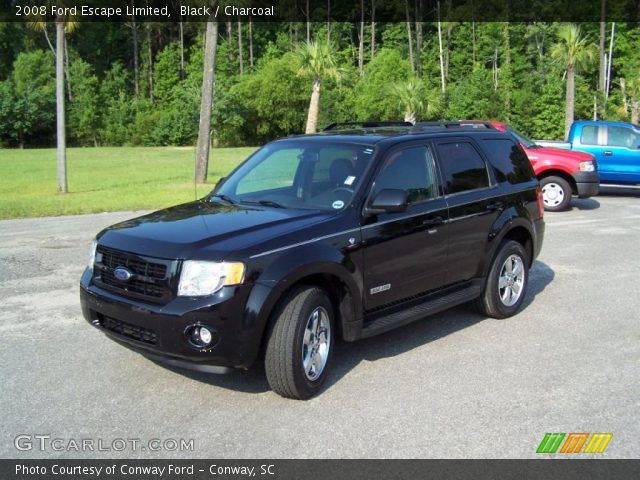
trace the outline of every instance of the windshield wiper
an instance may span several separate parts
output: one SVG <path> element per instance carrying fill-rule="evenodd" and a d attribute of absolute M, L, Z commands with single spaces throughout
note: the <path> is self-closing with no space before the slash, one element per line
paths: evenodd
<path fill-rule="evenodd" d="M 240 203 L 247 204 L 259 204 L 265 206 L 277 208 L 286 208 L 285 206 L 281 204 L 271 200 L 263 200 L 249 199 L 245 199 L 240 201 L 242 202 Z"/>
<path fill-rule="evenodd" d="M 213 194 L 209 197 L 221 198 L 220 199 L 227 202 L 231 204 L 235 204 L 236 203 L 230 196 L 223 194 Z"/>

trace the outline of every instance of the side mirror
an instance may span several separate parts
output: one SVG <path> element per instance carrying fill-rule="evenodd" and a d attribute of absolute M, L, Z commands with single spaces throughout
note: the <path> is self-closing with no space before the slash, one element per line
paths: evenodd
<path fill-rule="evenodd" d="M 408 199 L 406 190 L 394 189 L 384 189 L 376 194 L 368 209 L 373 212 L 378 212 L 376 211 L 393 213 L 402 212 L 406 210 L 408 206 Z"/>

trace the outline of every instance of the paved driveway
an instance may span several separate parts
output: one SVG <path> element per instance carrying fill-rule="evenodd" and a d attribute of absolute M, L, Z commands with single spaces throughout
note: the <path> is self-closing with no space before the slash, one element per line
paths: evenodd
<path fill-rule="evenodd" d="M 509 320 L 484 319 L 466 305 L 384 335 L 352 344 L 339 344 L 334 359 L 334 369 L 324 393 L 307 402 L 285 400 L 269 391 L 260 368 L 224 376 L 204 376 L 165 369 L 111 341 L 82 321 L 78 299 L 78 280 L 86 262 L 89 241 L 100 228 L 135 215 L 131 212 L 55 218 L 0 221 L 0 408 L 0 456 L 16 458 L 49 457 L 134 457 L 147 458 L 194 457 L 393 457 L 532 457 L 545 432 L 614 432 L 605 457 L 640 457 L 640 198 L 636 196 L 605 196 L 575 201 L 573 211 L 546 215 L 547 231 L 543 252 L 531 271 L 530 291 L 523 312 Z M 140 440 L 143 447 L 155 439 L 193 440 L 193 451 L 165 450 L 115 449 L 114 439 Z M 74 451 L 73 442 L 83 439 L 99 441 L 111 451 Z M 56 452 L 45 438 L 46 449 L 41 451 L 33 436 L 42 434 L 61 439 Z M 19 451 L 13 446 L 16 436 L 27 435 L 23 448 L 33 444 L 32 450 Z"/>

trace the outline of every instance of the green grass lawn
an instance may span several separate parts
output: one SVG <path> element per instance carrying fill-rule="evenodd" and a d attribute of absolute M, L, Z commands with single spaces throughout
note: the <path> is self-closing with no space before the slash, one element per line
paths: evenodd
<path fill-rule="evenodd" d="M 0 219 L 12 218 L 65 215 L 98 212 L 126 210 L 157 209 L 193 200 L 195 196 L 193 180 L 195 147 L 108 147 L 102 148 L 67 148 L 67 165 L 69 194 L 58 194 L 56 176 L 56 149 L 32 149 L 18 150 L 0 149 Z M 243 148 L 219 148 L 211 149 L 207 184 L 198 186 L 198 196 L 202 196 L 212 189 L 219 177 L 223 176 L 254 151 L 253 147 Z"/>

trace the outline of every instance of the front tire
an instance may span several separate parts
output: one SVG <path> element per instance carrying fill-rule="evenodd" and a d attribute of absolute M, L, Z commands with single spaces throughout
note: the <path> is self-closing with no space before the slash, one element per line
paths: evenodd
<path fill-rule="evenodd" d="M 490 317 L 500 319 L 510 317 L 516 313 L 524 300 L 527 291 L 529 274 L 529 257 L 524 247 L 516 241 L 509 240 L 502 243 L 494 259 L 481 297 L 477 301 L 478 310 L 483 314 Z"/>
<path fill-rule="evenodd" d="M 319 391 L 326 379 L 333 350 L 335 326 L 333 307 L 325 292 L 318 287 L 301 286 L 289 293 L 275 313 L 275 319 L 267 340 L 265 360 L 265 370 L 269 385 L 275 392 L 284 397 L 298 399 L 308 399 Z"/>
<path fill-rule="evenodd" d="M 555 212 L 566 210 L 570 204 L 572 193 L 571 187 L 565 179 L 555 176 L 549 176 L 544 178 L 540 182 L 544 208 L 546 211 Z"/>

